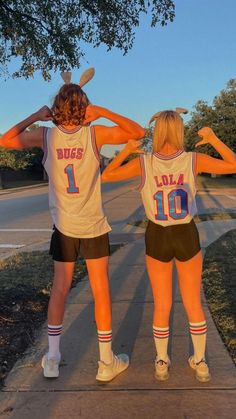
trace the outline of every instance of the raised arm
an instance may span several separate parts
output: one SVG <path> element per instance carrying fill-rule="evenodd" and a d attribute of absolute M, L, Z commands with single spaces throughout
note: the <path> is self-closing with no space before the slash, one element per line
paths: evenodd
<path fill-rule="evenodd" d="M 102 174 L 102 181 L 107 182 L 114 182 L 127 179 L 141 175 L 141 171 L 140 162 L 139 158 L 135 158 L 123 165 L 122 164 L 129 155 L 133 153 L 138 153 L 140 154 L 144 152 L 139 149 L 140 145 L 140 141 L 130 140 L 129 141 L 124 148 L 109 164 L 105 169 Z"/>
<path fill-rule="evenodd" d="M 145 133 L 145 129 L 135 122 L 121 115 L 115 113 L 105 108 L 98 106 L 93 105 L 89 105 L 86 110 L 86 112 L 84 124 L 89 123 L 99 118 L 105 118 L 113 122 L 117 126 L 110 127 L 99 125 L 94 125 L 96 136 L 96 140 L 98 148 L 101 148 L 105 144 L 120 144 L 125 143 L 131 138 L 136 139 L 140 139 L 144 137 Z"/>
<path fill-rule="evenodd" d="M 207 144 L 211 144 L 215 149 L 221 156 L 223 160 L 212 157 L 202 153 L 197 153 L 197 158 L 196 162 L 197 166 L 197 173 L 206 172 L 204 173 L 225 174 L 236 173 L 236 157 L 235 153 L 218 138 L 215 134 L 212 129 L 208 127 L 205 127 L 198 131 L 198 135 L 203 139 L 197 143 L 196 146 Z"/>
<path fill-rule="evenodd" d="M 43 147 L 43 127 L 41 127 L 31 131 L 25 131 L 28 127 L 38 121 L 48 121 L 52 119 L 50 110 L 46 105 L 34 113 L 10 129 L 0 137 L 0 146 L 11 149 L 18 149 L 36 147 Z"/>

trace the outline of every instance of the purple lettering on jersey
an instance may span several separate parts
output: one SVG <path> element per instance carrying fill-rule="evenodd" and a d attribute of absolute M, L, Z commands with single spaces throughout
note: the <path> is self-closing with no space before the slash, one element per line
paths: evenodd
<path fill-rule="evenodd" d="M 63 159 L 63 150 L 61 149 L 56 149 L 57 155 L 57 159 Z"/>
<path fill-rule="evenodd" d="M 78 148 L 77 150 L 76 159 L 81 159 L 83 156 L 84 149 L 82 148 Z"/>
<path fill-rule="evenodd" d="M 154 179 L 156 183 L 156 186 L 159 187 L 160 187 L 164 185 L 160 182 L 159 183 L 158 176 L 154 176 Z"/>
<path fill-rule="evenodd" d="M 176 181 L 173 180 L 173 174 L 171 174 L 169 175 L 170 185 L 176 185 Z"/>
<path fill-rule="evenodd" d="M 84 150 L 83 148 L 58 148 L 60 149 L 56 149 L 57 155 L 57 159 L 67 159 L 65 160 L 72 159 L 82 159 Z"/>
<path fill-rule="evenodd" d="M 163 175 L 162 178 L 163 185 L 166 186 L 170 183 L 169 182 L 167 175 Z"/>
<path fill-rule="evenodd" d="M 178 185 L 183 185 L 184 183 L 184 174 L 180 174 L 177 182 Z"/>
<path fill-rule="evenodd" d="M 77 149 L 76 148 L 72 148 L 71 151 L 71 156 L 70 154 L 71 159 L 74 159 L 76 156 L 76 151 Z"/>
<path fill-rule="evenodd" d="M 71 156 L 70 157 L 71 153 L 71 149 L 69 148 L 65 148 L 64 151 L 64 159 L 69 159 Z"/>
<path fill-rule="evenodd" d="M 169 174 L 167 175 L 162 175 L 161 178 L 161 182 L 158 178 L 158 176 L 154 176 L 154 179 L 157 187 L 168 186 L 168 185 L 172 186 L 177 184 L 178 185 L 183 185 L 184 183 L 184 175 L 182 174 L 178 175 L 177 179 L 175 181 L 173 177 L 174 176 L 173 174 Z"/>

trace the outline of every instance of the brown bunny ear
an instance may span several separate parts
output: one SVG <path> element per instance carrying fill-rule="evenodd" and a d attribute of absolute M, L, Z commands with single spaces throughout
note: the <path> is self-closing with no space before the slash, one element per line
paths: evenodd
<path fill-rule="evenodd" d="M 177 113 L 182 114 L 180 113 L 187 114 L 188 112 L 188 110 L 184 108 L 177 107 L 176 110 Z"/>
<path fill-rule="evenodd" d="M 66 85 L 67 84 L 71 83 L 71 79 L 72 73 L 70 72 L 63 72 L 62 71 L 61 76 L 64 81 Z"/>
<path fill-rule="evenodd" d="M 158 118 L 158 117 L 161 113 L 161 111 L 160 111 L 156 113 L 151 117 L 151 118 L 149 122 L 150 125 L 154 120 Z"/>
<path fill-rule="evenodd" d="M 95 69 L 94 68 L 90 68 L 86 70 L 83 73 L 80 78 L 79 85 L 81 88 L 93 78 L 95 73 Z"/>

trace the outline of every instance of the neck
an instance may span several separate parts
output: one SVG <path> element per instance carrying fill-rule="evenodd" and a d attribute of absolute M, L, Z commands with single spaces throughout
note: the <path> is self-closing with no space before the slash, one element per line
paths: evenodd
<path fill-rule="evenodd" d="M 167 155 L 173 154 L 177 152 L 178 150 L 177 148 L 173 146 L 168 143 L 165 143 L 163 147 L 159 151 L 160 154 Z"/>

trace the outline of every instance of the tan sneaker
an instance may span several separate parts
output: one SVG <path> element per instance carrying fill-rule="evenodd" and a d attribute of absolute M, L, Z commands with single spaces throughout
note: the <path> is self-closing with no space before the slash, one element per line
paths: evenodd
<path fill-rule="evenodd" d="M 106 365 L 103 361 L 99 361 L 98 364 L 99 366 L 98 371 L 96 376 L 96 380 L 103 382 L 108 382 L 112 380 L 118 375 L 127 369 L 129 365 L 129 359 L 128 355 L 124 354 L 121 354 L 117 355 L 113 355 L 113 359 L 111 363 Z"/>
<path fill-rule="evenodd" d="M 168 357 L 166 361 L 159 359 L 158 361 L 156 358 L 155 363 L 155 376 L 157 380 L 164 381 L 168 379 L 169 377 L 169 373 L 170 361 Z"/>
<path fill-rule="evenodd" d="M 211 377 L 208 366 L 205 360 L 203 358 L 200 362 L 196 363 L 193 356 L 191 356 L 188 361 L 191 368 L 195 370 L 195 376 L 198 381 L 202 382 L 206 382 L 210 381 Z"/>

